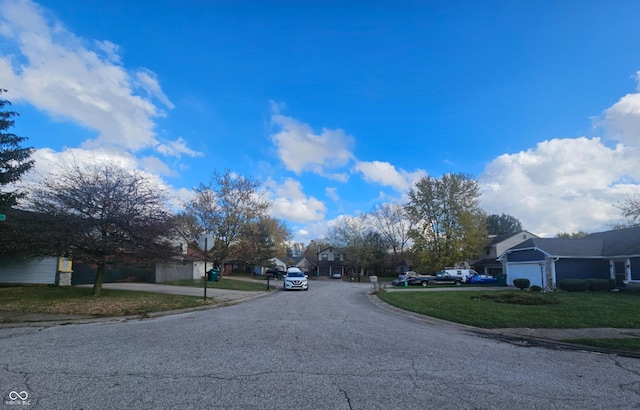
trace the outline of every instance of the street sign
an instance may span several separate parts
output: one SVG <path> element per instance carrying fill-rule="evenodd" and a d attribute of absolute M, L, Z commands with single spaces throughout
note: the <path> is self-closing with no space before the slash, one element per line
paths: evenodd
<path fill-rule="evenodd" d="M 214 245 L 214 238 L 210 235 L 205 234 L 201 234 L 199 237 L 199 241 L 198 242 L 200 249 L 204 250 L 205 251 L 209 251 Z"/>
<path fill-rule="evenodd" d="M 5 221 L 6 219 L 6 215 L 4 214 L 0 214 L 0 221 Z"/>

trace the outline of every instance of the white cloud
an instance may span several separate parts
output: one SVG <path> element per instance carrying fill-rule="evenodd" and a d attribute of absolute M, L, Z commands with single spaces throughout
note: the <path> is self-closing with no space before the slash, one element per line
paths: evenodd
<path fill-rule="evenodd" d="M 327 171 L 346 166 L 353 157 L 352 151 L 355 139 L 340 129 L 333 130 L 324 128 L 316 135 L 310 126 L 295 119 L 281 115 L 276 111 L 271 118 L 271 123 L 279 129 L 271 135 L 273 141 L 276 146 L 279 157 L 288 169 L 298 174 L 304 171 L 308 171 L 341 181 L 346 181 L 349 176 L 345 173 L 334 173 Z"/>
<path fill-rule="evenodd" d="M 178 176 L 177 172 L 170 167 L 164 162 L 160 159 L 154 156 L 148 156 L 146 157 L 140 158 L 139 162 L 143 169 L 161 176 L 170 176 L 174 177 Z"/>
<path fill-rule="evenodd" d="M 483 189 L 482 205 L 491 213 L 506 212 L 520 219 L 526 229 L 538 234 L 552 236 L 560 232 L 574 232 L 580 230 L 589 232 L 610 229 L 613 224 L 620 221 L 621 216 L 617 205 L 631 194 L 640 190 L 640 71 L 635 74 L 639 84 L 637 92 L 625 95 L 595 119 L 595 125 L 603 128 L 607 140 L 616 144 L 607 144 L 600 138 L 555 139 L 539 143 L 536 147 L 525 152 L 501 155 L 489 164 L 480 178 Z"/>
<path fill-rule="evenodd" d="M 272 216 L 283 219 L 288 221 L 302 223 L 322 220 L 326 211 L 326 207 L 323 202 L 313 197 L 307 197 L 303 192 L 300 182 L 288 177 L 281 185 L 272 180 L 268 180 L 265 185 L 272 194 Z"/>
<path fill-rule="evenodd" d="M 563 231 L 571 232 L 582 230 L 589 232 L 606 229 L 618 219 L 619 212 L 614 205 L 625 197 L 635 187 L 631 184 L 617 183 L 635 172 L 637 177 L 637 168 L 628 148 L 620 143 L 612 148 L 605 145 L 600 138 L 555 139 L 538 143 L 536 148 L 523 152 L 502 155 L 490 163 L 479 178 L 483 190 L 482 205 L 489 213 L 505 213 L 513 215 L 521 221 L 525 229 L 544 236 L 552 236 Z"/>
<path fill-rule="evenodd" d="M 181 158 L 182 154 L 192 157 L 201 157 L 205 154 L 195 151 L 187 147 L 186 141 L 181 137 L 177 139 L 179 140 L 171 141 L 165 144 L 161 144 L 156 147 L 157 151 L 167 156 L 171 156 Z"/>
<path fill-rule="evenodd" d="M 640 154 L 637 149 L 640 148 L 640 93 L 630 93 L 623 97 L 611 107 L 604 111 L 603 116 L 597 123 L 604 126 L 607 132 L 608 137 L 622 142 L 631 146 L 636 147 L 636 155 Z M 638 89 L 640 92 L 640 70 L 635 74 L 639 84 Z"/>
<path fill-rule="evenodd" d="M 325 190 L 325 195 L 334 201 L 339 201 L 339 196 L 337 193 L 337 188 L 335 187 L 326 187 Z"/>
<path fill-rule="evenodd" d="M 173 104 L 162 91 L 156 75 L 144 67 L 130 72 L 121 63 L 118 46 L 108 41 L 86 40 L 70 32 L 43 8 L 29 0 L 1 0 L 0 5 L 0 32 L 3 42 L 3 54 L 0 58 L 0 83 L 9 89 L 8 97 L 15 101 L 25 101 L 59 120 L 70 120 L 98 133 L 95 138 L 84 143 L 83 148 L 92 149 L 112 146 L 135 152 L 142 149 L 156 147 L 168 153 L 167 145 L 159 144 L 156 137 L 154 118 L 166 115 L 162 107 L 173 108 Z M 196 153 L 186 148 L 184 141 L 179 139 L 180 153 L 191 155 Z"/>
<path fill-rule="evenodd" d="M 358 161 L 354 167 L 355 171 L 362 173 L 365 180 L 385 186 L 389 186 L 399 192 L 406 191 L 410 188 L 421 178 L 428 174 L 424 171 L 419 169 L 413 172 L 408 172 L 402 169 L 398 169 L 393 165 L 387 162 L 375 161 L 368 162 Z"/>

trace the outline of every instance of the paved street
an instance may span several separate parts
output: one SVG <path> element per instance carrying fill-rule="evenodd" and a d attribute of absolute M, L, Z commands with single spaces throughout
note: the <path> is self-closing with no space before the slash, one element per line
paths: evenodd
<path fill-rule="evenodd" d="M 521 346 L 479 336 L 462 328 L 437 321 L 421 320 L 373 305 L 367 296 L 368 284 L 312 281 L 309 292 L 282 292 L 227 307 L 143 320 L 81 324 L 52 327 L 0 328 L 0 406 L 19 408 L 70 409 L 161 408 L 230 409 L 563 409 L 640 408 L 640 360 L 593 353 Z"/>

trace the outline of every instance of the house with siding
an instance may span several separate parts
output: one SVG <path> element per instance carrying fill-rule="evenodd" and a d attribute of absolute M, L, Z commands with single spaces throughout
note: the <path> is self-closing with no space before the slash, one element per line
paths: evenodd
<path fill-rule="evenodd" d="M 547 289 L 555 289 L 559 281 L 566 279 L 582 279 L 595 278 L 615 280 L 616 286 L 640 286 L 640 227 L 589 234 L 583 239 L 531 238 L 505 251 L 498 259 L 502 264 L 509 285 L 513 285 L 513 279 L 522 278 L 530 279 L 531 285 L 537 285 Z"/>
<path fill-rule="evenodd" d="M 484 254 L 479 256 L 477 259 L 470 262 L 473 269 L 479 273 L 495 276 L 503 273 L 503 267 L 501 262 L 496 259 L 507 250 L 529 239 L 538 237 L 530 232 L 523 230 L 522 231 L 500 235 L 495 235 L 487 237 L 487 243 L 484 249 Z"/>
<path fill-rule="evenodd" d="M 317 254 L 317 274 L 320 276 L 330 276 L 334 272 L 339 272 L 343 277 L 347 272 L 344 254 L 340 249 L 333 247 L 328 247 L 319 250 Z"/>

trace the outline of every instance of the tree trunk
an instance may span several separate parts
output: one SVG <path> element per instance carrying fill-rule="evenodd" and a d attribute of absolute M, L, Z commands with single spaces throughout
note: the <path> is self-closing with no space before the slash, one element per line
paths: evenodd
<path fill-rule="evenodd" d="M 93 295 L 96 296 L 100 296 L 101 294 L 103 279 L 105 268 L 105 264 L 103 263 L 99 263 L 97 267 L 96 277 L 95 280 L 93 290 Z"/>

